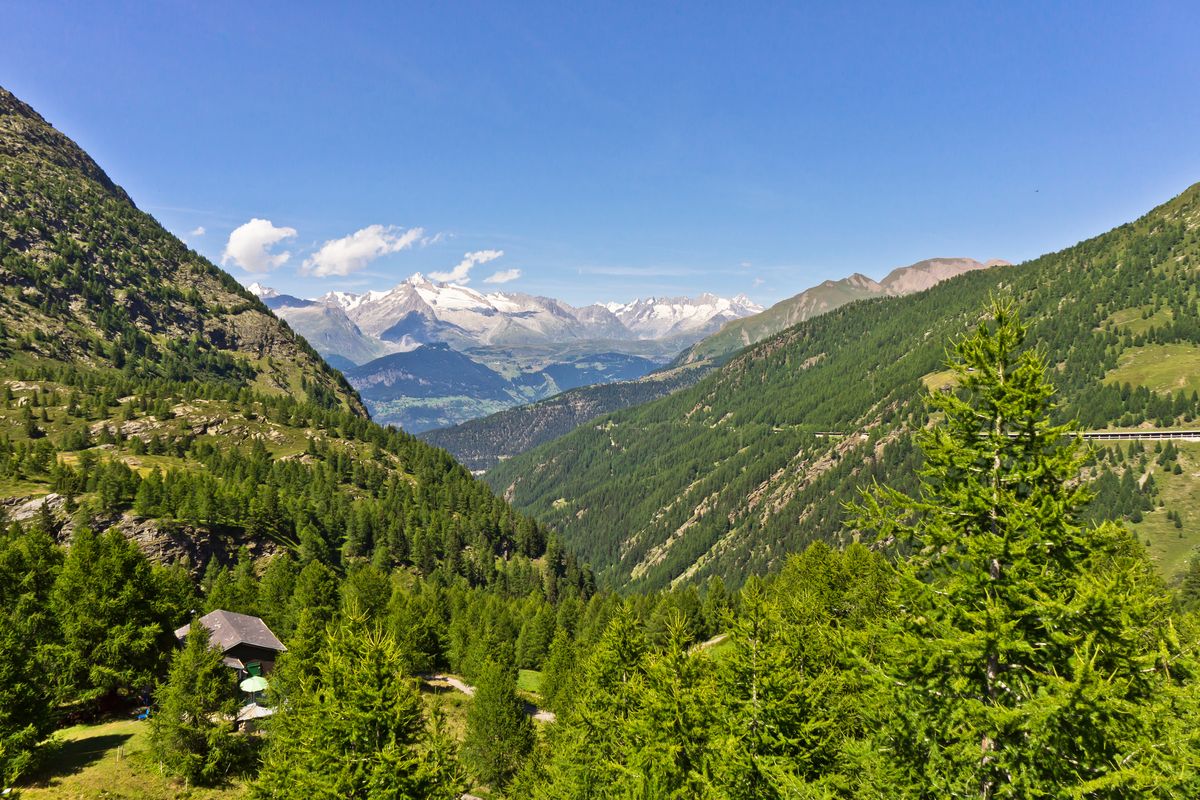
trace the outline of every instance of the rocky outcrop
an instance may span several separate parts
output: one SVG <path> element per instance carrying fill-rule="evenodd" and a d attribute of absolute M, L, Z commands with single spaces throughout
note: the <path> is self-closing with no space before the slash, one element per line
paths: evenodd
<path fill-rule="evenodd" d="M 136 543 L 150 561 L 161 564 L 184 563 L 196 577 L 202 575 L 209 562 L 215 559 L 219 564 L 228 565 L 235 561 L 241 548 L 245 547 L 253 558 L 276 555 L 284 551 L 283 546 L 273 541 L 249 538 L 238 528 L 219 530 L 177 522 L 150 519 L 127 513 L 119 515 L 91 517 L 87 522 L 93 530 L 102 531 L 115 527 L 128 539 Z M 69 514 L 65 497 L 55 492 L 43 496 L 8 500 L 0 504 L 9 521 L 32 522 L 48 511 L 55 538 L 62 545 L 69 546 L 80 520 L 77 515 Z"/>

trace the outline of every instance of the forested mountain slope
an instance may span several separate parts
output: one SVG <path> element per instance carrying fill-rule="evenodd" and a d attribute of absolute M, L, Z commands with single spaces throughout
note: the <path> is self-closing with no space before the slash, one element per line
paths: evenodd
<path fill-rule="evenodd" d="M 418 434 L 423 440 L 449 451 L 470 469 L 480 471 L 490 469 L 502 461 L 569 433 L 579 426 L 602 415 L 655 400 L 681 388 L 693 385 L 714 367 L 709 361 L 661 370 L 637 379 L 575 388 L 534 403 L 503 410 L 485 417 Z"/>
<path fill-rule="evenodd" d="M 779 303 L 760 313 L 728 322 L 717 331 L 677 355 L 667 367 L 636 380 L 569 391 L 540 401 L 423 434 L 423 438 L 449 451 L 474 470 L 486 470 L 505 460 L 560 436 L 597 417 L 657 399 L 694 384 L 740 350 L 797 323 L 811 319 L 855 300 L 910 294 L 969 271 L 1008 264 L 995 260 L 983 263 L 967 258 L 934 258 L 892 270 L 880 283 L 858 273 L 837 281 L 826 281 Z"/>
<path fill-rule="evenodd" d="M 300 338 L 230 276 L 190 250 L 135 205 L 81 149 L 14 96 L 0 89 L 0 507 L 9 519 L 41 518 L 64 539 L 81 519 L 96 528 L 118 527 L 162 561 L 188 556 L 194 569 L 245 544 L 255 551 L 284 547 L 335 565 L 347 557 L 375 556 L 380 564 L 411 564 L 428 573 L 440 562 L 476 581 L 490 580 L 498 554 L 540 555 L 544 546 L 541 533 L 443 452 L 369 421 L 357 393 Z"/>
<path fill-rule="evenodd" d="M 650 404 L 601 418 L 562 438 L 499 465 L 487 479 L 520 508 L 561 529 L 567 543 L 615 585 L 655 586 L 717 574 L 736 581 L 767 568 L 813 540 L 843 541 L 843 504 L 874 479 L 904 488 L 916 463 L 908 432 L 926 421 L 918 399 L 926 385 L 939 387 L 947 343 L 978 321 L 990 294 L 1013 298 L 1030 326 L 1031 340 L 1045 351 L 1062 404 L 1060 417 L 1077 416 L 1084 427 L 1184 424 L 1200 414 L 1194 376 L 1200 345 L 1197 270 L 1200 266 L 1200 184 L 1136 221 L 1067 249 L 1015 266 L 972 272 L 913 296 L 854 303 L 789 329 L 738 356 L 697 385 Z M 1129 494 L 1155 485 L 1143 453 L 1117 463 L 1113 452 L 1113 476 L 1125 483 L 1097 501 L 1127 511 L 1148 501 Z M 1196 521 L 1187 521 L 1169 536 L 1193 537 Z"/>

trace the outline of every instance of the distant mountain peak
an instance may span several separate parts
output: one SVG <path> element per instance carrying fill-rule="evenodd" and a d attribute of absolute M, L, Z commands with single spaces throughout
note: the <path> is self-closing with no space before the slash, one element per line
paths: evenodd
<path fill-rule="evenodd" d="M 786 328 L 854 301 L 878 297 L 906 295 L 926 290 L 940 282 L 966 272 L 1009 264 L 1004 260 L 994 259 L 984 263 L 968 258 L 932 258 L 892 270 L 879 282 L 858 271 L 838 280 L 828 279 L 798 294 L 777 303 L 764 312 L 731 321 L 716 333 L 699 342 L 681 356 L 678 363 L 689 363 L 724 356 Z"/>
<path fill-rule="evenodd" d="M 908 294 L 923 291 L 942 281 L 966 272 L 1009 264 L 1009 262 L 993 259 L 985 263 L 971 258 L 959 257 L 939 257 L 924 260 L 904 267 L 897 268 L 888 273 L 879 283 L 886 292 L 893 295 Z"/>
<path fill-rule="evenodd" d="M 258 282 L 254 282 L 245 288 L 252 294 L 261 299 L 273 298 L 279 296 L 279 292 L 273 288 L 265 286 Z"/>

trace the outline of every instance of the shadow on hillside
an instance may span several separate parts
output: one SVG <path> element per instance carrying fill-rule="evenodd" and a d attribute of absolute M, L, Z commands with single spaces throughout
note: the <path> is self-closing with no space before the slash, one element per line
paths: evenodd
<path fill-rule="evenodd" d="M 65 777 L 81 772 L 89 766 L 100 760 L 113 749 L 123 746 L 133 735 L 129 733 L 112 733 L 72 740 L 61 740 L 49 745 L 48 750 L 42 757 L 40 767 L 32 777 L 32 785 L 42 787 L 51 785 Z"/>

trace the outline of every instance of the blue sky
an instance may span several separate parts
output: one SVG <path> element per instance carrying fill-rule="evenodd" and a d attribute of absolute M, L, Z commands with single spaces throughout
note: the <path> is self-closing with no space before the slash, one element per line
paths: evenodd
<path fill-rule="evenodd" d="M 332 289 L 386 288 L 415 271 L 464 274 L 473 286 L 549 294 L 576 304 L 654 294 L 737 293 L 768 303 L 857 270 L 877 278 L 892 268 L 933 255 L 1025 260 L 1134 218 L 1200 179 L 1200 9 L 1195 3 L 733 3 L 355 4 L 255 3 L 58 3 L 0 2 L 0 82 L 81 143 L 142 207 L 219 263 L 233 231 L 254 219 L 225 265 L 236 275 L 308 297 Z M 269 271 L 251 277 L 242 264 Z"/>

